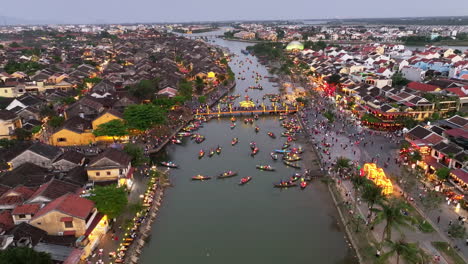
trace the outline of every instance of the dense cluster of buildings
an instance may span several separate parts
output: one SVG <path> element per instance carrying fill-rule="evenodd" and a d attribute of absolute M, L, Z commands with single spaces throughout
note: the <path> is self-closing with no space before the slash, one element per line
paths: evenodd
<path fill-rule="evenodd" d="M 0 249 L 15 246 L 31 247 L 38 251 L 50 253 L 54 261 L 73 263 L 85 258 L 96 248 L 102 235 L 108 231 L 108 218 L 97 211 L 94 202 L 88 199 L 93 186 L 113 184 L 130 188 L 133 183 L 133 170 L 130 156 L 118 148 L 109 148 L 104 151 L 85 147 L 100 141 L 113 141 L 108 137 L 96 137 L 92 132 L 100 125 L 116 119 L 122 120 L 124 110 L 127 106 L 160 97 L 172 97 L 177 96 L 180 82 L 203 80 L 204 88 L 199 94 L 207 92 L 227 80 L 227 67 L 224 52 L 207 44 L 202 40 L 192 40 L 155 30 L 158 26 L 54 26 L 1 28 L 0 55 L 0 137 L 5 144 L 0 156 L 1 168 L 0 179 Z M 30 141 L 16 141 L 13 146 L 8 146 L 8 140 L 17 139 L 19 130 L 31 133 L 34 138 Z M 142 81 L 148 81 L 152 84 L 142 93 L 134 92 Z M 62 118 L 64 122 L 53 128 L 47 121 L 54 118 Z"/>
<path fill-rule="evenodd" d="M 314 74 L 309 77 L 314 83 L 321 84 L 319 88 L 330 88 L 326 80 L 332 75 L 339 73 L 339 91 L 336 95 L 336 99 L 341 105 L 352 106 L 352 111 L 361 116 L 372 117 L 362 121 L 402 129 L 394 124 L 397 119 L 405 117 L 421 121 L 432 118 L 435 114 L 441 116 L 463 110 L 466 105 L 468 97 L 468 81 L 467 77 L 468 67 L 467 53 L 456 52 L 451 48 L 429 47 L 423 51 L 410 50 L 401 45 L 368 44 L 356 46 L 332 47 L 317 51 L 304 49 L 297 49 L 290 54 L 291 58 L 298 63 L 306 63 Z M 418 79 L 412 79 L 411 70 L 419 73 Z M 394 80 L 400 82 L 395 84 Z"/>
<path fill-rule="evenodd" d="M 399 41 L 406 37 L 422 36 L 432 40 L 444 37 L 452 39 L 457 39 L 457 35 L 461 33 L 468 33 L 466 27 L 460 26 L 422 26 L 409 25 L 401 26 L 345 25 L 319 25 L 297 24 L 289 25 L 267 24 L 237 24 L 233 30 L 235 32 L 234 37 L 242 39 L 254 39 L 274 41 L 280 40 L 289 41 L 293 40 L 316 41 L 322 40 L 337 41 L 375 41 L 392 42 Z"/>

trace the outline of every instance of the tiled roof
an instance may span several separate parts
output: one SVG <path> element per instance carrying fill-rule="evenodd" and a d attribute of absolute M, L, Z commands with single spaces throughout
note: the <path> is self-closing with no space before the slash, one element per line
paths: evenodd
<path fill-rule="evenodd" d="M 426 141 L 432 144 L 433 145 L 435 145 L 442 141 L 444 139 L 443 137 L 438 135 L 435 133 L 434 133 L 429 136 L 423 139 Z"/>
<path fill-rule="evenodd" d="M 54 163 L 61 160 L 65 160 L 71 162 L 75 164 L 80 164 L 84 157 L 84 155 L 83 154 L 76 151 L 70 150 L 65 152 L 64 153 L 55 159 Z"/>
<path fill-rule="evenodd" d="M 468 139 L 468 131 L 464 130 L 466 129 L 455 128 L 454 129 L 450 129 L 443 131 L 448 135 L 456 137 L 462 137 L 466 139 Z"/>
<path fill-rule="evenodd" d="M 40 186 L 36 192 L 31 196 L 30 200 L 34 199 L 35 197 L 42 196 L 52 200 L 56 199 L 65 194 L 70 193 L 76 193 L 76 191 L 81 188 L 80 187 L 74 184 L 55 179 L 53 179 L 50 181 Z"/>
<path fill-rule="evenodd" d="M 10 171 L 5 172 L 0 178 L 0 184 L 2 184 L 10 187 L 14 187 L 20 184 L 30 187 L 36 187 L 49 181 L 53 177 L 48 173 L 47 169 L 41 167 L 31 163 L 24 163 Z"/>
<path fill-rule="evenodd" d="M 416 139 L 423 139 L 431 134 L 432 132 L 423 127 L 418 125 L 419 126 L 417 126 L 409 131 L 407 134 L 409 134 L 415 138 Z"/>
<path fill-rule="evenodd" d="M 98 161 L 104 158 L 107 158 L 123 166 L 128 166 L 129 162 L 131 161 L 131 157 L 129 155 L 122 151 L 112 148 L 108 148 L 108 149 L 97 156 L 90 161 L 89 166 L 91 166 L 97 162 Z"/>
<path fill-rule="evenodd" d="M 447 121 L 452 123 L 461 127 L 466 126 L 464 125 L 468 124 L 468 119 L 462 117 L 457 115 L 456 115 L 448 119 L 447 120 Z"/>
<path fill-rule="evenodd" d="M 408 83 L 407 87 L 413 90 L 421 91 L 426 92 L 436 91 L 435 90 L 439 87 L 431 85 L 417 82 L 411 82 L 409 83 Z"/>
<path fill-rule="evenodd" d="M 6 210 L 0 212 L 0 227 L 2 230 L 3 231 L 7 231 L 13 228 L 14 226 L 14 224 L 12 216 L 10 211 Z"/>
<path fill-rule="evenodd" d="M 32 245 L 35 246 L 43 237 L 47 235 L 46 231 L 44 231 L 29 224 L 25 223 L 20 223 L 20 224 L 11 229 L 8 233 L 9 234 L 14 236 L 14 240 L 17 241 L 22 238 L 27 237 L 25 238 L 30 238 L 32 242 Z"/>
<path fill-rule="evenodd" d="M 76 194 L 67 194 L 58 198 L 51 202 L 41 209 L 38 212 L 34 217 L 34 220 L 52 211 L 59 211 L 63 213 L 77 218 L 86 219 L 89 214 L 90 214 L 94 207 L 94 203 L 88 199 L 82 198 Z"/>
<path fill-rule="evenodd" d="M 12 215 L 27 214 L 33 215 L 40 209 L 41 205 L 39 204 L 22 204 L 24 205 L 20 205 L 13 209 L 12 214 Z"/>
<path fill-rule="evenodd" d="M 18 117 L 14 112 L 7 110 L 0 110 L 0 119 L 3 120 L 10 120 L 14 119 Z"/>

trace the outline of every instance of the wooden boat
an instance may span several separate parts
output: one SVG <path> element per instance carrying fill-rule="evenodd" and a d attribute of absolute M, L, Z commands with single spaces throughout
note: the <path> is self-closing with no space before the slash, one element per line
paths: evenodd
<path fill-rule="evenodd" d="M 252 177 L 248 176 L 248 177 L 241 178 L 241 179 L 239 183 L 239 185 L 243 185 L 249 182 L 250 180 L 251 182 Z"/>
<path fill-rule="evenodd" d="M 289 162 L 293 162 L 301 160 L 301 157 L 295 154 L 293 155 L 287 155 L 283 156 L 283 160 L 285 160 Z"/>
<path fill-rule="evenodd" d="M 227 171 L 222 173 L 217 177 L 220 178 L 226 178 L 233 177 L 237 175 L 237 172 L 231 171 Z"/>
<path fill-rule="evenodd" d="M 260 170 L 269 171 L 273 171 L 275 170 L 272 166 L 268 165 L 257 165 L 256 168 Z"/>
<path fill-rule="evenodd" d="M 222 149 L 219 145 L 216 149 L 216 154 L 220 155 L 222 150 Z"/>
<path fill-rule="evenodd" d="M 297 186 L 297 184 L 293 182 L 286 181 L 282 181 L 273 185 L 275 186 L 274 187 L 278 188 L 282 188 L 293 187 Z"/>
<path fill-rule="evenodd" d="M 277 160 L 278 159 L 278 155 L 273 152 L 271 153 L 270 154 L 270 155 L 273 160 Z"/>
<path fill-rule="evenodd" d="M 190 179 L 194 180 L 203 181 L 203 180 L 207 180 L 211 179 L 211 177 L 199 175 L 195 176 L 194 176 Z"/>
<path fill-rule="evenodd" d="M 291 167 L 298 169 L 302 168 L 299 166 L 301 165 L 299 165 L 296 163 L 285 161 L 283 161 L 284 164 Z"/>
<path fill-rule="evenodd" d="M 305 189 L 307 187 L 308 183 L 305 181 L 301 181 L 300 183 L 300 187 L 301 189 Z"/>
<path fill-rule="evenodd" d="M 234 129 L 236 127 L 236 123 L 232 123 L 230 126 L 231 129 Z"/>
<path fill-rule="evenodd" d="M 212 149 L 211 149 L 208 155 L 210 158 L 215 154 L 215 151 Z"/>
<path fill-rule="evenodd" d="M 192 135 L 190 132 L 179 132 L 177 135 L 177 136 L 182 137 L 188 137 Z"/>
<path fill-rule="evenodd" d="M 173 139 L 170 141 L 174 144 L 180 144 L 183 142 L 179 139 Z"/>
<path fill-rule="evenodd" d="M 260 148 L 256 147 L 252 150 L 251 155 L 252 156 L 254 156 L 258 153 L 259 149 Z"/>
<path fill-rule="evenodd" d="M 205 139 L 205 137 L 203 136 L 197 136 L 195 140 L 195 142 L 199 144 L 203 142 Z"/>
<path fill-rule="evenodd" d="M 205 154 L 204 150 L 200 150 L 199 152 L 199 156 L 198 156 L 200 160 Z"/>
<path fill-rule="evenodd" d="M 289 148 L 290 144 L 286 143 L 284 143 L 282 147 L 282 149 L 286 149 Z"/>
<path fill-rule="evenodd" d="M 174 164 L 176 163 L 170 162 L 161 162 L 161 165 L 166 167 L 173 168 L 178 168 L 178 165 Z"/>
<path fill-rule="evenodd" d="M 276 138 L 276 135 L 274 133 L 270 132 L 266 133 L 269 134 L 267 135 L 274 139 Z"/>
<path fill-rule="evenodd" d="M 258 133 L 260 129 L 258 128 L 260 127 L 255 127 L 255 132 Z"/>
<path fill-rule="evenodd" d="M 284 153 L 288 153 L 291 151 L 284 149 L 280 150 L 276 149 L 275 152 L 277 153 L 286 154 Z"/>
<path fill-rule="evenodd" d="M 253 150 L 255 147 L 256 149 L 256 143 L 252 141 L 252 142 L 249 143 L 250 148 Z"/>
<path fill-rule="evenodd" d="M 234 122 L 232 123 L 236 122 L 236 118 L 234 117 L 232 117 L 231 120 L 231 122 Z"/>
<path fill-rule="evenodd" d="M 301 177 L 296 175 L 294 175 L 290 177 L 290 181 L 293 182 L 295 182 L 299 180 L 300 178 L 301 180 Z"/>
<path fill-rule="evenodd" d="M 233 146 L 237 144 L 238 142 L 238 138 L 233 138 L 231 142 L 232 147 Z"/>
<path fill-rule="evenodd" d="M 303 152 L 303 151 L 302 147 L 298 147 L 300 148 L 293 148 L 291 149 L 291 153 L 298 154 L 302 154 Z"/>

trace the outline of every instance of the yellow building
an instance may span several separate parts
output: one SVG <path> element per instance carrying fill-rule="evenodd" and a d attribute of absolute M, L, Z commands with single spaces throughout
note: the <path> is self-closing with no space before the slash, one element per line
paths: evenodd
<path fill-rule="evenodd" d="M 92 181 L 102 182 L 109 181 L 118 181 L 120 186 L 127 184 L 131 184 L 132 175 L 131 164 L 131 157 L 123 151 L 112 148 L 108 149 L 91 160 L 86 168 L 88 179 Z"/>
<path fill-rule="evenodd" d="M 21 119 L 14 113 L 10 111 L 6 110 L 0 110 L 0 138 L 12 139 L 13 135 L 14 137 L 14 132 L 16 128 L 21 128 L 22 126 Z"/>
<path fill-rule="evenodd" d="M 92 121 L 92 128 L 95 129 L 100 125 L 116 119 L 121 120 L 123 121 L 122 114 L 116 110 L 110 109 L 99 116 Z"/>
<path fill-rule="evenodd" d="M 67 120 L 61 128 L 56 131 L 50 136 L 49 141 L 50 145 L 60 146 L 64 146 L 87 145 L 96 141 L 96 139 L 92 132 L 91 122 L 77 116 L 76 116 Z"/>
<path fill-rule="evenodd" d="M 79 237 L 85 234 L 88 226 L 92 223 L 97 214 L 97 211 L 94 207 L 94 203 L 91 201 L 81 197 L 76 194 L 69 193 L 60 197 L 49 203 L 38 211 L 30 222 L 31 225 L 36 227 L 45 231 L 50 235 L 61 235 L 65 236 L 72 235 Z"/>

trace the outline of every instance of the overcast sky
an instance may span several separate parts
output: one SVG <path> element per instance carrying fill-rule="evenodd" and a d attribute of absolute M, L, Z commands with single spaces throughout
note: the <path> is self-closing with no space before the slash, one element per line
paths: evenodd
<path fill-rule="evenodd" d="M 421 16 L 459 16 L 468 15 L 468 0 L 318 0 L 163 0 L 18 0 L 10 1 L 4 0 L 0 5 L 0 16 L 35 21 L 55 21 L 61 23 L 110 23 L 143 22 L 178 22 L 201 21 L 237 20 L 298 19 L 344 18 Z M 0 21 L 1 25 L 6 21 Z"/>

